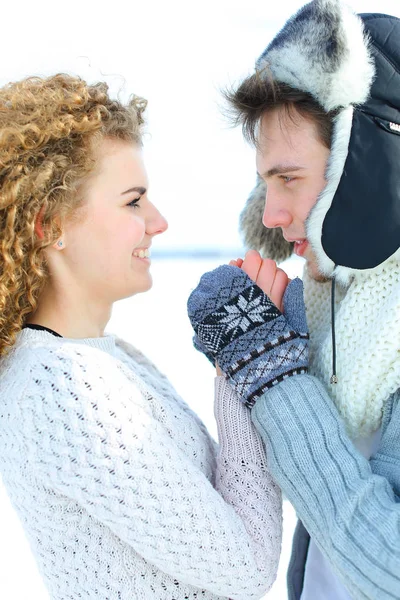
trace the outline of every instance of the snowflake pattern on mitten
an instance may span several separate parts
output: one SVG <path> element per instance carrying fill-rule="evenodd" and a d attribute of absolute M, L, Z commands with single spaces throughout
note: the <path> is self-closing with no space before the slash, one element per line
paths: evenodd
<path fill-rule="evenodd" d="M 239 268 L 227 265 L 218 268 L 202 277 L 198 287 L 192 293 L 188 302 L 189 316 L 198 338 L 219 365 L 233 385 L 238 395 L 249 406 L 253 406 L 255 402 L 266 390 L 289 376 L 306 372 L 308 361 L 308 333 L 296 331 L 290 326 L 287 319 L 257 285 Z M 296 283 L 292 288 L 297 297 L 302 291 Z"/>

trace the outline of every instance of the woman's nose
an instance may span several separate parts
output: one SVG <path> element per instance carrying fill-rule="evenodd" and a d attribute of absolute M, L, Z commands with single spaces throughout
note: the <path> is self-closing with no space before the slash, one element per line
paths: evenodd
<path fill-rule="evenodd" d="M 158 235 L 163 233 L 167 230 L 168 226 L 168 222 L 165 218 L 153 204 L 151 209 L 153 209 L 151 217 L 148 222 L 147 230 L 149 234 L 153 235 Z"/>

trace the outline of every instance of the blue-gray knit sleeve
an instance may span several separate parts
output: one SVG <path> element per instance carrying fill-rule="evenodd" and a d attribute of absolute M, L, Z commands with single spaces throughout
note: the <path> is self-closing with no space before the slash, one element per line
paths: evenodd
<path fill-rule="evenodd" d="M 352 595 L 358 599 L 394 600 L 400 598 L 400 505 L 387 479 L 372 472 L 370 464 L 354 447 L 347 436 L 339 415 L 327 392 L 318 380 L 308 375 L 301 375 L 284 381 L 264 394 L 257 402 L 252 412 L 252 419 L 265 444 L 271 473 L 295 508 L 298 515 L 315 542 L 326 556 Z M 400 418 L 398 411 L 391 419 Z"/>
<path fill-rule="evenodd" d="M 400 389 L 389 398 L 387 402 L 382 424 L 382 430 L 383 432 L 381 442 L 377 451 L 370 461 L 371 468 L 374 473 L 378 474 L 387 479 L 395 494 L 397 502 L 400 502 Z"/>

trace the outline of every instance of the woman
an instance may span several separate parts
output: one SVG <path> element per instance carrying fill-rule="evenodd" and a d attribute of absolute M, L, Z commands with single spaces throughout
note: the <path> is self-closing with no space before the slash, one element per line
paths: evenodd
<path fill-rule="evenodd" d="M 58 75 L 45 79 L 31 78 L 0 89 L 1 264 L 0 287 L 0 392 L 1 398 L 0 461 L 3 480 L 24 527 L 52 600 L 87 598 L 106 599 L 261 599 L 276 577 L 281 539 L 281 495 L 268 473 L 263 445 L 251 423 L 250 414 L 220 376 L 216 378 L 215 409 L 220 444 L 218 448 L 200 421 L 177 395 L 165 377 L 136 349 L 104 332 L 115 301 L 150 289 L 150 248 L 154 237 L 166 231 L 167 223 L 147 197 L 148 184 L 141 154 L 144 101 L 134 96 L 127 106 L 109 98 L 106 84 L 88 85 L 77 77 Z"/>

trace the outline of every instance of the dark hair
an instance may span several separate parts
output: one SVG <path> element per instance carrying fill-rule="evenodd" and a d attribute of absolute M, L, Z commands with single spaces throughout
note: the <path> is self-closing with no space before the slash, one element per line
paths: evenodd
<path fill-rule="evenodd" d="M 228 103 L 228 116 L 234 126 L 241 125 L 244 137 L 253 145 L 257 145 L 257 130 L 260 120 L 265 113 L 281 107 L 285 109 L 289 117 L 295 120 L 295 110 L 305 118 L 312 120 L 316 124 L 322 143 L 330 150 L 333 127 L 333 119 L 338 114 L 337 110 L 327 113 L 314 98 L 311 94 L 294 88 L 284 83 L 276 81 L 265 68 L 262 72 L 257 71 L 243 80 L 237 88 L 230 89 L 223 91 L 223 95 Z"/>

